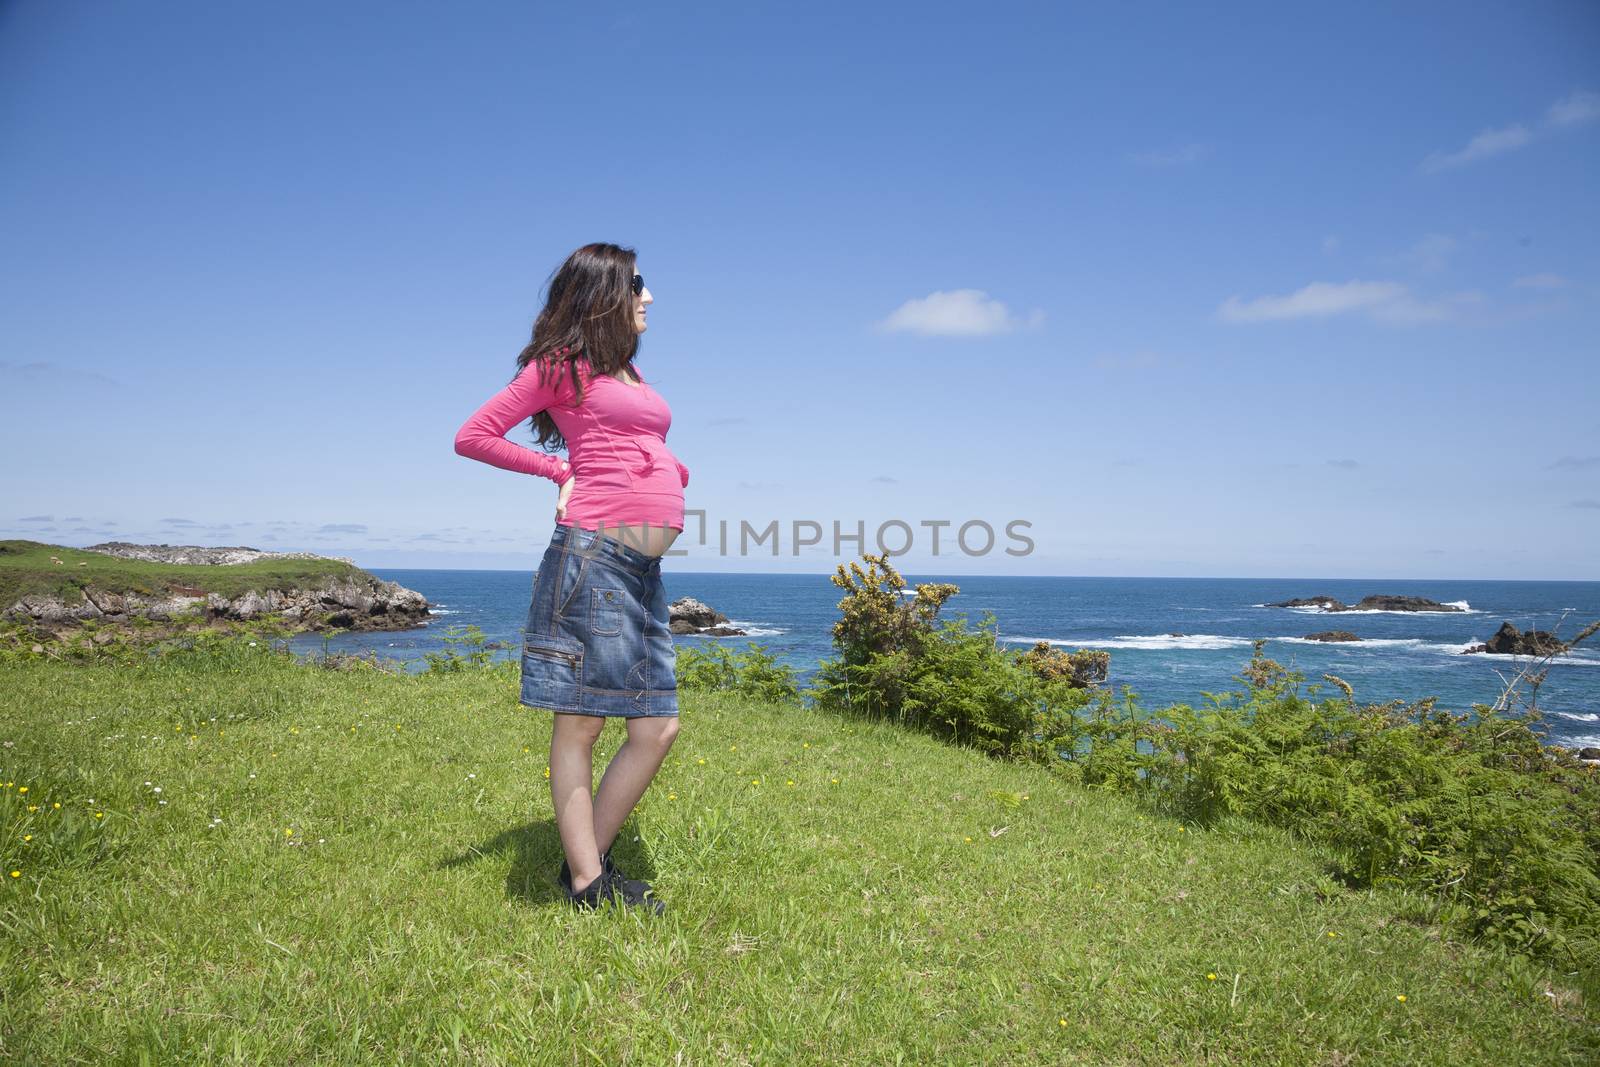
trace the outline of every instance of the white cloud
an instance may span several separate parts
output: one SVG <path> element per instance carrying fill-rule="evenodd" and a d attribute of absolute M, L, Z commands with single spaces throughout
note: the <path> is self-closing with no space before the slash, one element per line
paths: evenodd
<path fill-rule="evenodd" d="M 1146 166 L 1161 167 L 1174 167 L 1194 163 L 1208 154 L 1209 150 L 1208 146 L 1198 143 L 1190 143 L 1172 149 L 1152 151 L 1136 154 L 1132 157 L 1134 161 Z"/>
<path fill-rule="evenodd" d="M 1458 246 L 1458 241 L 1446 234 L 1433 233 L 1425 236 L 1399 257 L 1401 261 L 1409 264 L 1422 272 L 1437 272 L 1445 267 L 1450 256 Z"/>
<path fill-rule="evenodd" d="M 1444 300 L 1424 301 L 1414 296 L 1406 285 L 1397 282 L 1352 280 L 1344 283 L 1314 282 L 1293 293 L 1283 296 L 1265 296 L 1246 301 L 1236 296 L 1229 297 L 1219 308 L 1217 314 L 1225 322 L 1243 323 L 1318 318 L 1349 314 L 1362 314 L 1376 321 L 1388 324 L 1409 324 L 1443 321 L 1452 318 L 1461 305 L 1475 302 L 1480 298 L 1474 293 L 1457 294 Z"/>
<path fill-rule="evenodd" d="M 934 292 L 925 297 L 908 300 L 877 325 L 877 329 L 884 332 L 909 332 L 927 336 L 980 336 L 1008 332 L 1027 326 L 1037 326 L 1043 321 L 1043 312 L 1037 309 L 1024 319 L 1012 313 L 1003 302 L 990 298 L 983 290 L 962 289 Z"/>
<path fill-rule="evenodd" d="M 1534 136 L 1525 126 L 1518 124 L 1506 128 L 1485 130 L 1473 137 L 1463 149 L 1452 153 L 1432 153 L 1422 164 L 1422 170 L 1433 172 L 1458 166 L 1522 147 L 1531 142 Z"/>
<path fill-rule="evenodd" d="M 1578 124 L 1600 118 L 1600 93 L 1582 91 L 1578 91 L 1552 105 L 1548 110 L 1546 116 L 1546 124 L 1558 127 Z"/>
<path fill-rule="evenodd" d="M 1555 130 L 1577 126 L 1600 118 L 1600 92 L 1576 91 L 1549 106 L 1541 122 L 1533 129 L 1522 123 L 1481 131 L 1469 141 L 1465 147 L 1455 152 L 1430 154 L 1420 166 L 1424 172 L 1434 172 L 1459 166 L 1524 147 L 1541 135 Z"/>
<path fill-rule="evenodd" d="M 1553 273 L 1539 273 L 1517 278 L 1512 283 L 1513 287 L 1522 288 L 1553 289 L 1566 287 L 1569 283 L 1564 277 Z"/>

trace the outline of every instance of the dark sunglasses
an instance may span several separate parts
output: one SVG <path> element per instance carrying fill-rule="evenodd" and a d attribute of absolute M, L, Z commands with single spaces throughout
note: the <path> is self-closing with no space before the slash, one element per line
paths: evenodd
<path fill-rule="evenodd" d="M 644 280 L 640 274 L 634 274 L 631 281 L 632 291 L 634 295 L 638 295 L 643 291 L 644 285 Z"/>

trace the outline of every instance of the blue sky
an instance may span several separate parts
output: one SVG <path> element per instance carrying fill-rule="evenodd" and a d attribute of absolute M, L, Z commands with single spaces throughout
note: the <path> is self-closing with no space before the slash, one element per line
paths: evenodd
<path fill-rule="evenodd" d="M 458 458 L 450 446 L 458 424 L 510 377 L 549 274 L 575 246 L 602 239 L 636 247 L 655 299 L 639 365 L 674 410 L 669 444 L 693 472 L 686 505 L 705 514 L 707 546 L 692 522 L 674 569 L 826 571 L 858 551 L 830 534 L 901 520 L 914 532 L 902 570 L 943 573 L 1600 579 L 1600 195 L 1600 10 L 1593 3 L 1257 5 L 714 5 L 320 4 L 62 4 L 33 0 L 0 7 L 0 441 L 6 462 L 0 535 L 82 545 L 108 538 L 323 551 L 371 565 L 532 568 L 550 535 L 556 486 Z M 950 532 L 969 521 L 998 531 L 988 554 L 953 552 Z M 738 553 L 738 529 L 777 521 L 780 547 Z M 820 523 L 824 543 L 794 554 L 793 521 Z M 1027 522 L 1028 556 L 1005 555 L 1011 521 Z M 925 522 L 948 521 L 937 557 Z"/>

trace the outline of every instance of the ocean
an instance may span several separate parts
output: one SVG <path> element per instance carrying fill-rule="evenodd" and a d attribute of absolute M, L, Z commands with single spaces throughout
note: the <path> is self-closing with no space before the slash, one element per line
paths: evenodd
<path fill-rule="evenodd" d="M 1253 639 L 1266 638 L 1265 655 L 1306 676 L 1301 691 L 1316 683 L 1322 695 L 1336 692 L 1321 676 L 1325 671 L 1345 679 L 1363 704 L 1437 696 L 1439 708 L 1469 713 L 1474 703 L 1492 704 L 1528 657 L 1459 654 L 1509 621 L 1523 631 L 1543 628 L 1566 640 L 1600 614 L 1600 582 L 951 576 L 906 574 L 907 582 L 948 581 L 961 590 L 944 604 L 940 618 L 966 617 L 971 626 L 993 611 L 1001 641 L 1026 648 L 1039 639 L 1067 649 L 1089 647 L 1111 652 L 1107 684 L 1117 695 L 1130 686 L 1142 708 L 1156 709 L 1178 703 L 1204 707 L 1204 694 L 1243 690 L 1238 674 L 1249 662 Z M 831 653 L 831 630 L 843 592 L 824 575 L 675 572 L 662 566 L 668 601 L 691 595 L 728 616 L 748 637 L 679 636 L 679 648 L 721 640 L 739 647 L 752 640 L 807 676 Z M 516 656 L 534 578 L 531 571 L 376 569 L 371 572 L 425 594 L 439 618 L 413 631 L 296 636 L 290 646 L 301 653 L 332 651 L 376 654 L 421 667 L 423 653 L 439 649 L 448 626 L 472 624 L 506 646 L 497 656 Z M 1600 639 L 1599 634 L 1554 661 L 1537 697 L 1552 744 L 1600 746 Z M 1461 614 L 1388 611 L 1341 612 L 1264 607 L 1270 602 L 1327 595 L 1350 605 L 1372 594 L 1419 596 L 1465 608 Z M 1362 638 L 1359 644 L 1308 641 L 1306 633 L 1346 629 Z"/>

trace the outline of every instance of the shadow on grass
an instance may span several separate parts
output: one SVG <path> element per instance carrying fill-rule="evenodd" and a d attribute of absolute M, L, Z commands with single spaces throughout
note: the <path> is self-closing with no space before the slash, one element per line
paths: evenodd
<path fill-rule="evenodd" d="M 510 828 L 481 843 L 440 861 L 437 869 L 446 870 L 472 864 L 486 858 L 510 855 L 511 864 L 506 877 L 506 896 L 530 906 L 565 904 L 565 898 L 557 879 L 560 865 L 565 856 L 554 817 Z M 654 865 L 632 840 L 632 823 L 630 819 L 619 832 L 613 850 L 613 861 L 631 878 L 651 880 L 655 877 Z"/>

